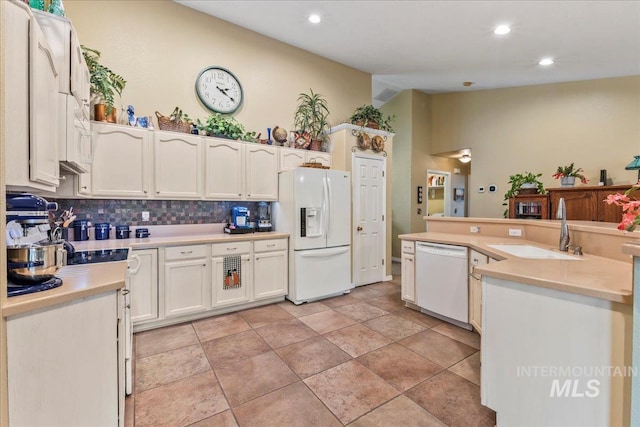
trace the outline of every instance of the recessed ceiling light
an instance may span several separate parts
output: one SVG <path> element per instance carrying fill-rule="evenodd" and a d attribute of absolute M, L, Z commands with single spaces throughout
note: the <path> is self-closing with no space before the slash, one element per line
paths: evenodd
<path fill-rule="evenodd" d="M 459 159 L 459 161 L 463 163 L 467 163 L 471 161 L 471 156 L 468 154 L 463 154 Z"/>
<path fill-rule="evenodd" d="M 317 14 L 312 14 L 308 17 L 308 21 L 314 24 L 317 24 L 321 22 L 321 17 Z"/>
<path fill-rule="evenodd" d="M 552 65 L 554 62 L 552 58 L 544 58 L 539 61 L 539 65 L 546 66 Z"/>
<path fill-rule="evenodd" d="M 507 25 L 498 25 L 494 30 L 494 34 L 499 35 L 503 35 L 508 34 L 511 30 L 511 28 Z"/>

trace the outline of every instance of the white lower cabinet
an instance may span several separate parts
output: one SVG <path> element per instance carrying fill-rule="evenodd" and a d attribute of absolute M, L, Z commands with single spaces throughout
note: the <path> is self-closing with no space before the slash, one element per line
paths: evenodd
<path fill-rule="evenodd" d="M 131 257 L 134 261 L 133 271 L 130 271 L 129 284 L 129 288 L 131 295 L 131 319 L 135 324 L 158 319 L 158 249 L 146 249 L 144 250 L 134 250 Z"/>
<path fill-rule="evenodd" d="M 209 299 L 209 266 L 207 245 L 193 245 L 165 248 L 164 279 L 164 317 L 168 318 L 207 310 L 210 306 Z"/>
<path fill-rule="evenodd" d="M 474 272 L 474 268 L 478 266 L 485 265 L 489 262 L 488 256 L 474 250 L 471 250 L 469 260 L 469 302 L 469 322 L 480 334 L 482 331 L 482 291 L 481 278 L 478 274 Z"/>
<path fill-rule="evenodd" d="M 415 303 L 415 243 L 411 241 L 402 241 L 401 244 L 402 251 L 401 266 L 401 297 L 405 302 Z"/>
<path fill-rule="evenodd" d="M 249 302 L 251 298 L 251 286 L 253 282 L 250 254 L 237 255 L 241 258 L 241 266 L 238 284 L 233 285 L 234 271 L 224 270 L 224 257 L 216 257 L 212 258 L 212 307 L 221 307 Z"/>
<path fill-rule="evenodd" d="M 286 295 L 288 292 L 288 253 L 286 240 L 282 239 L 278 240 L 272 240 L 258 241 L 254 242 L 254 298 L 256 300 Z"/>
<path fill-rule="evenodd" d="M 118 406 L 125 391 L 119 381 L 123 376 L 118 367 L 122 360 L 119 354 L 118 338 L 119 306 L 123 303 L 117 291 L 113 291 L 7 318 L 7 347 L 9 410 L 9 423 L 13 426 L 116 426 L 123 421 L 123 408 Z"/>

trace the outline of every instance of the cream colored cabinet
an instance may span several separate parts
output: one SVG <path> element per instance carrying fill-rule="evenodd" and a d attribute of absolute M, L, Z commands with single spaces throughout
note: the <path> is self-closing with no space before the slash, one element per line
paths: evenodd
<path fill-rule="evenodd" d="M 134 250 L 131 257 L 133 261 L 128 280 L 128 287 L 130 292 L 131 308 L 131 319 L 134 324 L 150 321 L 157 320 L 159 316 L 158 309 L 158 249 L 146 249 L 144 250 Z"/>
<path fill-rule="evenodd" d="M 191 245 L 187 246 L 167 247 L 164 251 L 164 275 L 163 279 L 164 301 L 164 317 L 168 318 L 207 310 L 210 306 L 209 297 L 209 253 L 207 245 Z"/>
<path fill-rule="evenodd" d="M 122 310 L 122 299 L 113 291 L 11 317 L 7 321 L 7 348 L 8 417 L 12 426 L 86 426 L 90 425 L 117 426 L 124 413 L 119 406 L 120 397 L 124 395 L 124 390 L 118 382 L 124 373 L 118 369 L 122 358 L 122 353 L 119 360 L 118 332 L 119 314 Z"/>
<path fill-rule="evenodd" d="M 54 55 L 40 27 L 26 4 L 19 2 L 2 2 L 0 29 L 0 36 L 5 52 L 12 54 L 3 62 L 0 72 L 4 81 L 3 90 L 3 103 L 0 107 L 3 125 L 1 130 L 7 145 L 6 150 L 6 183 L 10 190 L 31 189 L 54 191 L 59 184 L 58 119 L 59 104 L 58 93 L 58 70 L 55 64 Z"/>
<path fill-rule="evenodd" d="M 252 200 L 267 201 L 271 200 L 276 201 L 278 198 L 278 149 L 271 146 L 260 144 L 247 144 L 245 148 L 245 200 Z"/>
<path fill-rule="evenodd" d="M 212 245 L 212 307 L 221 307 L 240 304 L 252 300 L 253 276 L 251 266 L 251 242 L 235 242 L 231 243 L 221 243 Z"/>
<path fill-rule="evenodd" d="M 125 198 L 148 198 L 150 194 L 151 169 L 151 150 L 152 132 L 146 129 L 92 122 L 92 128 L 95 150 L 93 163 L 91 167 L 91 194 L 95 196 L 105 196 Z"/>
<path fill-rule="evenodd" d="M 287 295 L 288 291 L 288 250 L 286 239 L 275 239 L 273 240 L 259 240 L 254 242 L 254 300 Z"/>
<path fill-rule="evenodd" d="M 196 199 L 200 197 L 202 185 L 202 173 L 203 161 L 202 156 L 203 144 L 202 137 L 174 132 L 154 132 L 153 148 L 154 152 L 154 182 L 155 190 L 154 197 L 172 199 Z"/>
<path fill-rule="evenodd" d="M 305 154 L 305 161 L 308 163 L 319 163 L 325 166 L 331 167 L 332 163 L 332 156 L 330 153 L 314 151 L 307 151 Z"/>
<path fill-rule="evenodd" d="M 401 256 L 401 297 L 405 302 L 415 303 L 415 242 L 411 241 L 402 241 L 401 244 L 402 251 Z"/>
<path fill-rule="evenodd" d="M 279 156 L 279 171 L 292 170 L 306 162 L 306 150 L 298 149 L 281 148 L 278 150 Z"/>
<path fill-rule="evenodd" d="M 482 333 L 482 288 L 480 275 L 474 272 L 474 268 L 478 266 L 485 265 L 489 262 L 489 258 L 485 255 L 474 250 L 470 250 L 469 265 L 469 298 L 470 302 L 469 309 L 469 323 L 476 329 L 478 333 Z"/>
<path fill-rule="evenodd" d="M 239 200 L 243 198 L 244 189 L 244 144 L 212 138 L 205 138 L 205 197 L 210 199 L 227 200 Z"/>

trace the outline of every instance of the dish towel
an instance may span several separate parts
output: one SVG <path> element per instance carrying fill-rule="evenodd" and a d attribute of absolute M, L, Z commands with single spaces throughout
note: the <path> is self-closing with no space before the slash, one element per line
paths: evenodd
<path fill-rule="evenodd" d="M 223 289 L 233 289 L 241 287 L 241 256 L 225 256 L 223 259 Z"/>

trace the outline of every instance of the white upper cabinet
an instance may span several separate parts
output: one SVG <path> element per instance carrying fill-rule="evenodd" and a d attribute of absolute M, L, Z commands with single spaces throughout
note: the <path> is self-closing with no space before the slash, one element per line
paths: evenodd
<path fill-rule="evenodd" d="M 130 198 L 148 198 L 150 191 L 151 141 L 153 133 L 146 129 L 115 125 L 110 125 L 92 122 L 93 139 L 95 150 L 93 163 L 91 169 L 91 194 L 97 196 L 104 196 Z"/>
<path fill-rule="evenodd" d="M 319 163 L 323 165 L 323 166 L 327 166 L 331 167 L 332 163 L 332 156 L 330 153 L 315 151 L 306 151 L 306 157 L 305 161 L 308 163 Z"/>
<path fill-rule="evenodd" d="M 205 198 L 224 200 L 240 200 L 243 198 L 244 178 L 244 144 L 211 138 L 205 138 Z"/>
<path fill-rule="evenodd" d="M 52 192 L 59 185 L 58 150 L 58 78 L 59 72 L 56 66 L 53 53 L 41 29 L 25 4 L 16 2 L 2 2 L 0 30 L 5 52 L 10 55 L 4 63 L 0 73 L 4 81 L 4 104 L 0 107 L 5 125 L 1 128 L 7 142 L 6 157 L 7 172 L 6 179 L 9 189 L 38 189 Z"/>
<path fill-rule="evenodd" d="M 170 132 L 154 132 L 154 173 L 155 197 L 168 199 L 185 198 L 191 199 L 200 197 L 202 184 L 203 150 L 203 141 L 202 137 L 182 133 Z"/>
<path fill-rule="evenodd" d="M 246 185 L 245 187 L 246 195 L 245 199 L 265 201 L 278 199 L 278 148 L 260 144 L 246 144 L 245 169 Z"/>
<path fill-rule="evenodd" d="M 294 149 L 281 148 L 279 151 L 279 170 L 282 171 L 291 170 L 302 165 L 306 161 L 305 156 L 305 151 L 300 149 Z"/>

